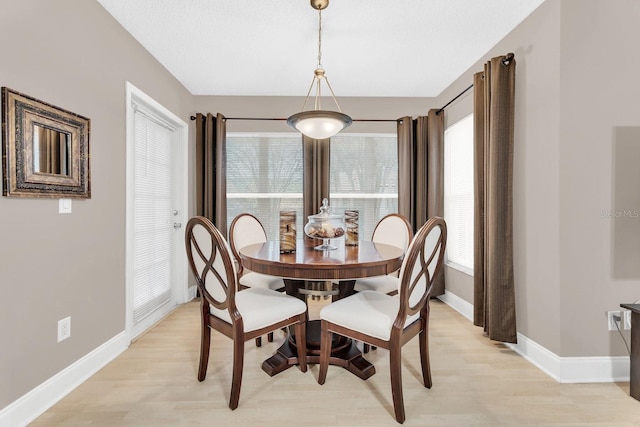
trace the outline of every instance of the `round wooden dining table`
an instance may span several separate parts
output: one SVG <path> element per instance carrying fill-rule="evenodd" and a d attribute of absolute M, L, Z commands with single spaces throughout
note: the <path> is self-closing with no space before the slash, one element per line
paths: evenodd
<path fill-rule="evenodd" d="M 361 240 L 357 246 L 347 246 L 342 239 L 332 241 L 337 248 L 333 250 L 316 250 L 319 241 L 315 239 L 305 238 L 297 241 L 295 253 L 280 253 L 279 241 L 271 241 L 247 246 L 239 250 L 241 261 L 244 268 L 259 273 L 283 277 L 286 293 L 306 301 L 306 284 L 310 282 L 330 281 L 338 284 L 337 292 L 333 297 L 333 301 L 354 294 L 354 285 L 357 278 L 389 274 L 400 268 L 404 254 L 403 250 L 393 246 Z M 333 336 L 330 364 L 341 366 L 362 379 L 367 379 L 375 373 L 375 367 L 363 357 L 361 352 L 350 338 Z M 268 374 L 273 376 L 298 363 L 298 357 L 295 342 L 295 336 L 290 330 L 288 338 L 273 356 L 263 362 L 262 369 Z M 319 363 L 320 324 L 318 320 L 307 321 L 307 363 Z"/>

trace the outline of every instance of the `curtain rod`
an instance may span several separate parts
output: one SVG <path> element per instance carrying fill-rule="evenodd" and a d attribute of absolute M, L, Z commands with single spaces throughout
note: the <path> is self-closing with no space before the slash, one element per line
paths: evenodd
<path fill-rule="evenodd" d="M 288 118 L 255 118 L 233 117 L 227 117 L 226 120 L 240 120 L 263 121 L 286 121 Z M 352 122 L 398 122 L 398 119 L 353 119 Z M 196 120 L 196 116 L 190 116 L 190 120 Z"/>
<path fill-rule="evenodd" d="M 473 87 L 473 83 L 470 86 L 465 89 L 451 100 L 438 110 L 436 113 L 438 115 L 448 106 Z M 511 52 L 506 54 L 502 60 L 503 65 L 509 65 L 509 63 L 513 60 L 514 56 L 515 55 Z"/>
<path fill-rule="evenodd" d="M 439 115 L 442 111 L 443 113 L 444 109 L 472 88 L 473 88 L 473 84 L 472 84 L 469 86 L 451 100 L 442 107 L 436 112 L 436 115 Z"/>

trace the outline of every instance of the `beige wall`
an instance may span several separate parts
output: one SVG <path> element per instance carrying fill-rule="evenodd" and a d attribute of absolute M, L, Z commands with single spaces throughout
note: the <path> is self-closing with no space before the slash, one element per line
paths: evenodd
<path fill-rule="evenodd" d="M 342 108 L 357 119 L 393 119 L 406 115 L 422 115 L 430 108 L 443 105 L 470 84 L 472 73 L 481 70 L 483 62 L 493 56 L 514 51 L 517 62 L 514 199 L 514 229 L 518 332 L 559 356 L 616 356 L 626 354 L 620 336 L 606 330 L 605 312 L 640 298 L 640 278 L 632 273 L 614 275 L 613 265 L 632 265 L 635 259 L 633 240 L 619 241 L 620 230 L 639 236 L 637 218 L 605 219 L 601 211 L 640 209 L 633 195 L 638 183 L 620 172 L 620 160 L 639 153 L 634 140 L 640 121 L 639 85 L 640 61 L 635 44 L 640 38 L 640 11 L 636 0 L 592 0 L 588 9 L 581 0 L 548 0 L 436 99 L 340 99 Z M 124 238 L 125 214 L 125 84 L 128 80 L 186 121 L 193 112 L 221 112 L 229 117 L 285 117 L 301 107 L 301 98 L 193 97 L 94 1 L 52 0 L 0 0 L 0 38 L 3 42 L 0 84 L 91 118 L 92 200 L 74 201 L 72 215 L 57 214 L 57 200 L 11 199 L 0 197 L 0 286 L 7 297 L 0 299 L 0 321 L 3 326 L 0 356 L 0 408 L 4 407 L 125 330 Z M 466 300 L 472 300 L 472 278 L 463 274 L 448 272 L 448 290 Z M 471 112 L 471 91 L 447 109 L 448 123 Z M 262 129 L 288 131 L 283 123 L 232 122 L 228 129 L 238 131 Z M 72 338 L 56 344 L 56 320 L 72 316 Z M 395 124 L 355 124 L 351 132 L 394 132 Z"/>
<path fill-rule="evenodd" d="M 568 356 L 606 354 L 610 351 L 623 355 L 618 334 L 603 331 L 604 311 L 616 309 L 621 302 L 632 302 L 640 298 L 640 276 L 619 279 L 614 276 L 612 257 L 614 253 L 613 232 L 617 224 L 626 224 L 628 233 L 640 240 L 640 218 L 607 218 L 602 215 L 603 211 L 639 210 L 638 200 L 632 201 L 633 205 L 618 204 L 615 199 L 616 192 L 626 189 L 638 192 L 640 183 L 634 180 L 615 182 L 614 162 L 615 132 L 619 126 L 640 127 L 640 88 L 637 83 L 640 72 L 640 55 L 637 44 L 640 39 L 640 5 L 636 0 L 599 1 L 591 3 L 587 9 L 579 0 L 567 0 L 562 3 L 560 90 L 560 166 L 560 251 L 562 259 L 560 275 L 562 304 L 564 308 L 571 308 L 562 313 L 563 352 Z M 615 255 L 639 264 L 638 253 L 626 252 Z M 579 337 L 572 325 L 578 323 L 586 330 L 599 332 Z M 635 156 L 636 169 L 640 163 L 637 149 L 627 153 Z"/>
<path fill-rule="evenodd" d="M 622 356 L 627 352 L 618 333 L 607 331 L 606 311 L 619 309 L 619 303 L 635 301 L 640 298 L 640 275 L 627 274 L 623 279 L 614 275 L 613 260 L 627 266 L 640 261 L 640 218 L 604 218 L 602 211 L 640 210 L 639 181 L 632 179 L 635 175 L 614 169 L 614 148 L 619 147 L 618 158 L 635 157 L 636 168 L 640 161 L 640 140 L 634 138 L 640 125 L 640 91 L 636 82 L 640 71 L 640 56 L 635 45 L 640 38 L 640 8 L 635 0 L 591 1 L 587 9 L 580 0 L 548 0 L 439 97 L 439 102 L 449 99 L 469 84 L 473 73 L 482 70 L 482 64 L 489 58 L 514 51 L 517 62 L 514 168 L 514 221 L 515 271 L 518 332 L 561 357 Z M 448 271 L 448 290 L 472 303 L 472 277 Z M 447 109 L 447 121 L 451 123 L 471 112 L 471 94 Z M 626 240 L 614 239 L 616 229 L 625 230 Z"/>
<path fill-rule="evenodd" d="M 4 295 L 0 300 L 0 321 L 2 325 L 0 355 L 0 408 L 4 407 L 123 331 L 125 327 L 124 239 L 125 235 L 125 83 L 127 79 L 187 122 L 194 98 L 165 70 L 95 1 L 58 0 L 52 1 L 26 0 L 0 0 L 0 39 L 2 43 L 2 58 L 0 62 L 0 84 L 58 106 L 91 118 L 90 146 L 92 198 L 88 200 L 74 200 L 72 214 L 58 214 L 58 201 L 54 199 L 20 199 L 0 197 L 0 286 Z M 71 315 L 71 338 L 57 344 L 57 320 Z"/>

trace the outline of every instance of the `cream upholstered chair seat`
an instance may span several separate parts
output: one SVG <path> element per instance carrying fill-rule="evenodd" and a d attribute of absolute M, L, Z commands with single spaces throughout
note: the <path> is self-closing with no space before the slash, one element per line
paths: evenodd
<path fill-rule="evenodd" d="M 397 294 L 392 296 L 371 290 L 360 292 L 342 300 L 338 301 L 323 308 L 321 316 L 338 325 L 359 331 L 363 333 L 382 340 L 389 340 L 393 324 L 396 319 L 400 305 L 400 300 Z M 407 317 L 405 325 L 410 324 L 419 318 L 419 312 Z"/>
<path fill-rule="evenodd" d="M 282 290 L 284 285 L 283 280 L 281 277 L 272 276 L 243 269 L 244 273 L 239 280 L 240 285 L 243 287 L 259 288 L 275 290 Z"/>
<path fill-rule="evenodd" d="M 413 236 L 412 228 L 408 221 L 402 216 L 398 214 L 389 214 L 384 217 L 377 223 L 372 235 L 372 241 L 375 243 L 382 243 L 398 247 L 406 251 Z M 357 279 L 354 285 L 354 291 L 359 292 L 366 290 L 371 290 L 379 292 L 392 294 L 396 293 L 398 288 L 397 271 L 388 275 L 382 276 L 377 276 Z"/>
<path fill-rule="evenodd" d="M 389 350 L 392 397 L 396 421 L 403 424 L 405 417 L 402 384 L 402 346 L 416 336 L 419 336 L 419 347 L 423 380 L 425 388 L 431 388 L 432 382 L 429 358 L 428 334 L 429 320 L 429 303 L 434 281 L 441 273 L 446 243 L 446 224 L 442 218 L 433 217 L 416 233 L 410 244 L 400 269 L 398 293 L 391 295 L 369 290 L 356 293 L 322 308 L 320 312 L 321 326 L 320 363 L 318 378 L 319 385 L 326 381 L 331 350 L 332 334 L 346 336 L 356 340 Z"/>
<path fill-rule="evenodd" d="M 392 294 L 397 293 L 399 282 L 398 276 L 390 275 L 384 275 L 382 276 L 377 276 L 361 278 L 357 279 L 353 289 L 357 292 L 373 291 L 385 294 Z"/>
<path fill-rule="evenodd" d="M 243 330 L 245 333 L 263 328 L 287 318 L 297 315 L 306 310 L 306 304 L 302 301 L 296 298 L 292 298 L 285 294 L 267 289 L 257 288 L 248 288 L 238 291 L 236 294 L 235 301 L 238 311 L 242 315 L 243 323 Z M 228 310 L 219 310 L 211 305 L 211 313 L 229 323 L 233 323 Z"/>
<path fill-rule="evenodd" d="M 240 291 L 237 272 L 226 241 L 220 232 L 207 218 L 199 216 L 190 219 L 185 230 L 185 244 L 190 267 L 197 284 L 201 302 L 201 336 L 199 369 L 197 379 L 202 382 L 206 377 L 211 343 L 211 329 L 216 330 L 233 340 L 233 367 L 229 405 L 230 409 L 237 409 L 241 387 L 244 359 L 244 342 L 257 338 L 263 334 L 291 326 L 295 326 L 297 354 L 306 355 L 306 332 L 307 308 L 304 302 L 294 297 L 270 289 L 260 288 L 246 288 Z M 307 371 L 306 357 L 300 357 L 298 363 L 303 372 Z"/>

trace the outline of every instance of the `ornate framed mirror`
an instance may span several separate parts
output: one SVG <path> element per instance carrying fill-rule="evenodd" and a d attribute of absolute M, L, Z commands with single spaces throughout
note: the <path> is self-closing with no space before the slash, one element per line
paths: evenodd
<path fill-rule="evenodd" d="M 2 91 L 2 145 L 3 167 L 3 195 L 9 197 L 87 198 L 91 198 L 90 185 L 89 144 L 90 119 L 12 90 L 3 86 Z"/>

